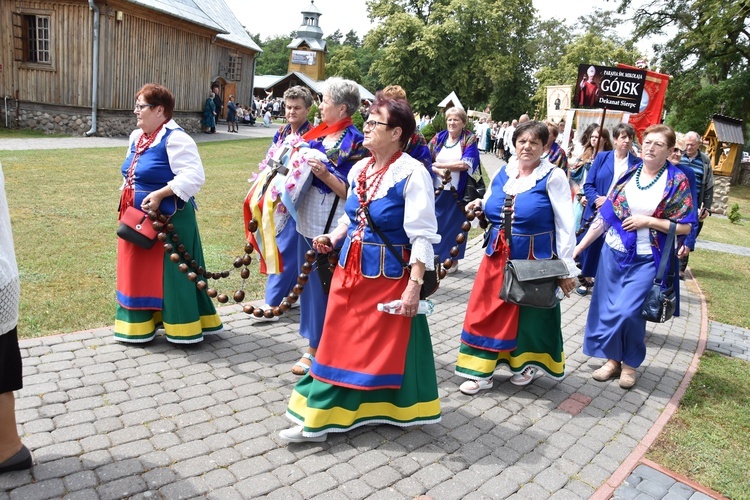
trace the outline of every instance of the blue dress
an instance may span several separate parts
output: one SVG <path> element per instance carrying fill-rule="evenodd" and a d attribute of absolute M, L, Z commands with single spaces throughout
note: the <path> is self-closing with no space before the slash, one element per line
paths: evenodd
<path fill-rule="evenodd" d="M 435 246 L 435 255 L 439 256 L 442 262 L 450 257 L 450 249 L 456 245 L 456 237 L 461 231 L 461 226 L 466 219 L 463 209 L 463 198 L 468 177 L 480 166 L 480 160 L 476 134 L 464 129 L 459 140 L 459 145 L 461 149 L 461 161 L 468 165 L 470 169 L 460 172 L 458 184 L 455 190 L 445 189 L 435 197 L 435 211 L 438 222 L 438 232 L 441 236 L 441 243 Z M 437 156 L 443 148 L 449 136 L 449 132 L 445 130 L 435 135 L 429 145 L 432 156 L 432 163 L 436 161 Z M 466 241 L 459 246 L 459 255 L 454 259 L 459 260 L 465 256 Z"/>

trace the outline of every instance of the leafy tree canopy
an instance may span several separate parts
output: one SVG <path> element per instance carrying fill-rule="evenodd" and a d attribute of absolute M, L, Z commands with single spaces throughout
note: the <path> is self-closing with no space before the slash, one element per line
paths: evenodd
<path fill-rule="evenodd" d="M 531 0 L 487 0 L 483 2 L 471 0 L 367 0 L 370 19 L 380 22 L 365 38 L 365 48 L 381 51 L 380 57 L 372 63 L 370 73 L 377 76 L 382 85 L 399 84 L 406 90 L 413 107 L 419 112 L 434 113 L 437 103 L 452 91 L 456 91 L 465 106 L 475 109 L 483 109 L 489 103 L 496 118 L 517 116 L 528 110 L 533 81 L 529 78 L 532 61 L 526 44 L 533 21 L 534 11 Z"/>
<path fill-rule="evenodd" d="M 656 56 L 654 62 L 659 71 L 672 75 L 666 102 L 668 113 L 667 121 L 679 130 L 694 130 L 702 133 L 706 128 L 712 114 L 722 112 L 743 119 L 747 127 L 750 115 L 750 3 L 746 0 L 653 0 L 631 10 L 631 0 L 621 0 L 619 12 L 632 12 L 636 38 L 658 35 L 668 36 L 668 42 L 653 46 Z"/>

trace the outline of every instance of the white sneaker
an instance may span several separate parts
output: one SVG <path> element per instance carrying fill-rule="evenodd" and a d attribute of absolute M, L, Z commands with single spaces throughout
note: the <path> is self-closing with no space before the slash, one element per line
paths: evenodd
<path fill-rule="evenodd" d="M 453 261 L 451 268 L 446 270 L 447 275 L 448 274 L 452 274 L 457 272 L 458 271 L 459 261 Z"/>
<path fill-rule="evenodd" d="M 540 369 L 532 366 L 527 366 L 521 373 L 517 373 L 512 376 L 510 380 L 511 384 L 518 386 L 524 386 L 530 384 L 534 380 L 543 376 L 545 374 Z"/>
<path fill-rule="evenodd" d="M 327 438 L 327 433 L 320 436 L 311 437 L 307 437 L 303 435 L 303 426 L 294 426 L 294 427 L 280 431 L 279 436 L 283 441 L 296 443 L 311 442 L 325 442 Z"/>
<path fill-rule="evenodd" d="M 472 395 L 476 394 L 481 390 L 487 390 L 492 388 L 493 384 L 493 378 L 489 378 L 487 379 L 467 380 L 460 385 L 459 389 L 463 394 Z"/>

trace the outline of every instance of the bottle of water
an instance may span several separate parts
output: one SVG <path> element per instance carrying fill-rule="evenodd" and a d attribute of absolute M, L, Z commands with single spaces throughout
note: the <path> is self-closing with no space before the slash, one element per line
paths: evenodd
<path fill-rule="evenodd" d="M 393 314 L 397 314 L 396 311 L 403 301 L 400 300 L 394 300 L 387 303 L 377 303 L 377 311 Z M 430 300 L 420 300 L 418 305 L 417 314 L 431 315 L 434 310 L 434 303 Z"/>
<path fill-rule="evenodd" d="M 559 285 L 556 289 L 555 294 L 555 296 L 558 301 L 559 302 L 563 300 L 566 297 L 564 292 Z"/>

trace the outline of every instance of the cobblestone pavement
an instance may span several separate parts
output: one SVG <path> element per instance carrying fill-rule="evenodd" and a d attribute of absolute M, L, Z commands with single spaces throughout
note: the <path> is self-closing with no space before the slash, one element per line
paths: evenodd
<path fill-rule="evenodd" d="M 477 238 L 472 241 L 460 271 L 446 279 L 435 296 L 436 312 L 429 317 L 443 412 L 443 422 L 418 428 L 370 427 L 331 436 L 326 443 L 284 445 L 276 434 L 290 425 L 283 413 L 296 378 L 288 371 L 305 347 L 297 332 L 297 311 L 271 324 L 255 324 L 235 306 L 219 309 L 227 330 L 191 347 L 169 344 L 162 336 L 142 347 L 113 342 L 111 327 L 22 341 L 25 386 L 17 398 L 19 433 L 32 450 L 36 463 L 32 470 L 0 475 L 0 500 L 156 498 L 409 498 L 424 494 L 436 499 L 467 498 L 588 498 L 617 471 L 656 422 L 683 380 L 699 344 L 701 317 L 700 297 L 685 291 L 682 316 L 662 325 L 649 325 L 648 352 L 635 389 L 622 391 L 615 380 L 599 384 L 589 375 L 602 363 L 581 354 L 582 332 L 589 300 L 576 295 L 561 302 L 568 375 L 558 383 L 544 377 L 521 389 L 508 383 L 509 372 L 498 371 L 494 388 L 471 398 L 456 390 L 461 380 L 453 374 L 464 310 L 482 252 Z"/>
<path fill-rule="evenodd" d="M 416 428 L 378 426 L 330 436 L 326 443 L 285 445 L 277 437 L 278 431 L 290 425 L 283 413 L 296 378 L 288 371 L 305 347 L 297 333 L 296 312 L 270 324 L 256 325 L 234 306 L 220 309 L 227 330 L 194 346 L 177 346 L 160 337 L 143 347 L 115 343 L 109 328 L 22 341 L 26 384 L 17 400 L 19 432 L 37 460 L 33 470 L 0 475 L 0 499 L 218 498 L 412 498 L 423 493 L 435 499 L 468 498 L 588 498 L 607 480 L 646 435 L 680 384 L 697 349 L 700 330 L 700 301 L 693 293 L 685 296 L 683 317 L 650 328 L 647 357 L 634 390 L 621 390 L 615 381 L 598 383 L 589 376 L 602 363 L 581 354 L 581 338 L 589 299 L 577 296 L 563 301 L 563 323 L 568 376 L 559 383 L 543 377 L 524 389 L 508 384 L 509 373 L 498 371 L 494 388 L 472 398 L 457 391 L 460 379 L 453 374 L 465 305 L 482 251 L 474 238 L 460 271 L 445 280 L 435 297 L 436 311 L 430 318 L 443 413 L 442 423 Z"/>

